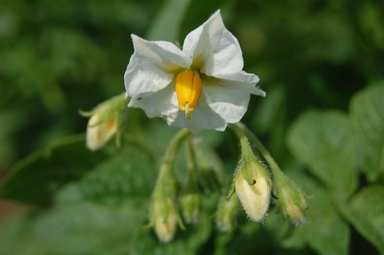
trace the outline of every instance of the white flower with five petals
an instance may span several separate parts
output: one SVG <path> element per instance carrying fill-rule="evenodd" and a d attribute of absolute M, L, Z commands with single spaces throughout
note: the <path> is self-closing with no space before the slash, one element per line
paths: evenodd
<path fill-rule="evenodd" d="M 185 127 L 193 130 L 208 129 L 224 130 L 228 123 L 235 123 L 240 121 L 247 109 L 251 94 L 265 96 L 265 92 L 256 86 L 259 80 L 258 75 L 243 72 L 243 57 L 239 43 L 232 33 L 225 28 L 220 11 L 216 11 L 208 20 L 187 35 L 184 41 L 182 50 L 172 43 L 163 41 L 147 41 L 135 35 L 131 34 L 134 50 L 124 76 L 124 80 L 127 96 L 131 98 L 128 106 L 142 108 L 149 117 L 163 117 L 170 126 Z"/>

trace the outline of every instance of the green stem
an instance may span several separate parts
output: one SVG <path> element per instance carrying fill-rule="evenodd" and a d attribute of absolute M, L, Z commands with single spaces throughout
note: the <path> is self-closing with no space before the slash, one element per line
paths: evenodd
<path fill-rule="evenodd" d="M 196 157 L 195 148 L 192 137 L 190 135 L 188 138 L 187 156 L 187 165 L 189 173 L 190 174 L 195 174 L 198 168 Z"/>
<path fill-rule="evenodd" d="M 166 189 L 172 189 L 174 185 L 173 184 L 174 179 L 173 176 L 172 166 L 181 145 L 184 140 L 190 135 L 190 131 L 187 129 L 181 129 L 172 139 L 169 144 L 164 155 L 162 163 L 160 167 L 160 171 L 157 180 L 154 193 L 158 193 L 155 191 Z M 162 186 L 163 182 L 172 182 L 168 184 L 170 185 L 163 185 Z"/>
<path fill-rule="evenodd" d="M 186 138 L 190 135 L 190 131 L 187 129 L 181 129 L 172 139 L 169 144 L 164 155 L 162 165 L 168 166 L 171 165 L 174 160 L 179 149 L 181 144 L 184 140 Z"/>
<path fill-rule="evenodd" d="M 245 136 L 250 140 L 253 145 L 255 145 L 258 150 L 262 155 L 265 160 L 266 160 L 272 171 L 272 174 L 276 176 L 282 173 L 281 169 L 270 153 L 255 135 L 242 123 L 238 123 L 230 126 L 231 128 L 241 141 L 242 139 L 243 141 L 243 136 Z"/>
<path fill-rule="evenodd" d="M 186 189 L 188 191 L 195 191 L 197 188 L 197 176 L 198 166 L 196 156 L 195 146 L 193 140 L 191 136 L 188 137 L 187 150 L 187 167 L 188 173 Z"/>

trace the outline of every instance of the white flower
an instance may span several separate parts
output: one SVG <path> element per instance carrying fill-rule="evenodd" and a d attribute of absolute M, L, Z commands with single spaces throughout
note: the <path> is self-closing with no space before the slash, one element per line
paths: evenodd
<path fill-rule="evenodd" d="M 163 117 L 169 125 L 189 128 L 193 130 L 208 129 L 224 130 L 228 123 L 235 123 L 240 121 L 247 109 L 251 94 L 265 96 L 265 92 L 255 86 L 259 79 L 255 74 L 243 72 L 243 58 L 238 40 L 225 28 L 220 11 L 216 11 L 206 22 L 188 34 L 184 41 L 182 50 L 173 44 L 165 41 L 147 41 L 135 35 L 131 35 L 134 48 L 134 52 L 131 58 L 124 76 L 125 85 L 127 96 L 132 97 L 128 106 L 141 108 L 145 111 L 148 117 Z"/>

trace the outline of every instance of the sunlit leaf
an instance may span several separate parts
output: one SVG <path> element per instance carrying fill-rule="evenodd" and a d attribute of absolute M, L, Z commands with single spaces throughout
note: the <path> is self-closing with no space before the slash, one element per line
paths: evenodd
<path fill-rule="evenodd" d="M 357 149 L 359 158 L 362 160 L 361 165 L 362 169 L 367 175 L 369 180 L 372 181 L 376 180 L 379 176 L 384 174 L 384 102 L 383 98 L 384 92 L 384 84 L 383 82 L 371 87 L 370 87 L 358 93 L 353 97 L 351 105 L 351 112 L 353 123 L 355 130 L 355 136 L 358 143 Z"/>
<path fill-rule="evenodd" d="M 341 195 L 347 195 L 354 191 L 357 185 L 356 157 L 353 131 L 348 116 L 340 112 L 332 111 L 325 112 L 315 111 L 311 111 L 302 115 L 293 125 L 288 138 L 288 144 L 295 157 L 300 160 L 308 166 L 308 170 L 330 187 L 335 190 Z"/>
<path fill-rule="evenodd" d="M 103 161 L 86 176 L 79 181 L 71 184 L 67 186 L 58 193 L 57 198 L 57 202 L 64 205 L 69 203 L 90 202 L 105 204 L 118 205 L 127 200 L 132 201 L 139 201 L 141 206 L 145 206 L 146 201 L 150 198 L 151 191 L 155 181 L 157 171 L 155 162 L 149 156 L 137 149 L 128 146 L 127 148 L 115 153 L 115 155 Z"/>
<path fill-rule="evenodd" d="M 377 247 L 378 250 L 384 255 L 384 205 L 383 201 L 384 193 L 384 186 L 370 186 L 364 189 L 351 199 L 351 201 L 345 204 L 341 207 L 345 216 L 360 233 Z"/>
<path fill-rule="evenodd" d="M 307 223 L 296 227 L 292 236 L 283 243 L 288 247 L 302 247 L 307 244 L 319 254 L 324 255 L 345 255 L 349 254 L 348 251 L 350 236 L 350 230 L 347 224 L 343 220 L 337 211 L 333 201 L 331 197 L 324 188 L 321 187 L 309 178 L 301 175 L 301 178 L 295 178 L 304 189 L 304 190 L 308 196 L 308 209 L 306 212 Z"/>

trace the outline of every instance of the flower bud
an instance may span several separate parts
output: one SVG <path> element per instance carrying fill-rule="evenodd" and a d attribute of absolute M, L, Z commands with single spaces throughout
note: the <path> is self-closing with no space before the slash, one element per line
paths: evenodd
<path fill-rule="evenodd" d="M 90 116 L 87 127 L 86 138 L 87 147 L 91 150 L 97 150 L 104 146 L 117 132 L 119 127 L 119 116 L 124 107 L 126 103 L 126 99 L 123 95 L 119 95 L 104 102 L 99 105 L 91 112 L 86 115 Z"/>
<path fill-rule="evenodd" d="M 238 210 L 239 206 L 238 199 L 236 196 L 233 195 L 228 198 L 224 196 L 220 198 L 216 215 L 216 225 L 218 229 L 219 230 L 223 232 L 228 232 L 234 230 L 234 229 L 236 225 L 236 217 Z"/>
<path fill-rule="evenodd" d="M 284 173 L 280 171 L 274 171 L 274 178 L 275 192 L 278 199 L 278 202 L 284 214 L 290 218 L 293 223 L 297 225 L 305 223 L 305 218 L 304 211 L 307 207 L 306 199 L 304 194 L 296 184 L 288 177 Z"/>
<path fill-rule="evenodd" d="M 190 194 L 186 194 L 181 197 L 181 206 L 183 217 L 186 223 L 191 224 L 197 224 L 199 220 L 200 213 L 201 207 L 201 198 L 199 194 L 197 193 L 188 193 Z"/>
<path fill-rule="evenodd" d="M 164 242 L 168 242 L 172 240 L 176 232 L 177 228 L 177 224 L 180 223 L 180 217 L 178 212 L 176 200 L 177 190 L 177 183 L 169 164 L 165 163 L 160 167 L 160 171 L 155 187 L 152 197 L 151 207 L 150 214 L 151 212 L 150 218 L 151 224 L 154 228 L 156 234 L 160 241 Z"/>
<path fill-rule="evenodd" d="M 241 151 L 242 155 L 235 177 L 235 187 L 236 193 L 240 200 L 241 204 L 249 218 L 254 221 L 259 221 L 263 219 L 269 207 L 271 194 L 271 182 L 269 174 L 266 168 L 255 156 L 246 137 L 241 137 Z"/>
<path fill-rule="evenodd" d="M 154 199 L 152 206 L 152 223 L 154 227 L 155 232 L 160 241 L 164 242 L 168 242 L 172 240 L 176 232 L 178 221 L 178 216 L 176 206 L 173 200 L 169 198 L 162 199 Z"/>

